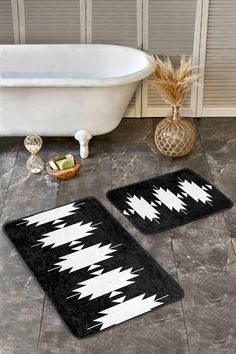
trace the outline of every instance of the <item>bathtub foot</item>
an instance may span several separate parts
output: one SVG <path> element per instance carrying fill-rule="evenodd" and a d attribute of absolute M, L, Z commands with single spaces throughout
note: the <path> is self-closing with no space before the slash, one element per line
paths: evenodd
<path fill-rule="evenodd" d="M 89 146 L 88 148 L 89 141 L 92 137 L 91 133 L 89 131 L 85 130 L 80 130 L 76 132 L 74 136 L 77 141 L 79 141 L 80 145 L 80 154 L 81 158 L 85 159 L 86 158 L 89 156 Z"/>

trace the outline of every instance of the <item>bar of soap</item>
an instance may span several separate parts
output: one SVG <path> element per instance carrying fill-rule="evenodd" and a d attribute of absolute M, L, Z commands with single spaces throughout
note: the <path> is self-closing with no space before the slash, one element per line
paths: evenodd
<path fill-rule="evenodd" d="M 52 159 L 49 163 L 50 167 L 55 171 L 59 170 L 58 166 L 56 164 Z"/>
<path fill-rule="evenodd" d="M 66 159 L 71 161 L 73 164 L 74 167 L 75 163 L 74 158 L 72 154 L 67 154 L 66 157 Z"/>
<path fill-rule="evenodd" d="M 57 161 L 57 166 L 58 166 L 60 170 L 65 170 L 73 167 L 74 166 L 71 160 L 65 159 L 63 160 Z"/>

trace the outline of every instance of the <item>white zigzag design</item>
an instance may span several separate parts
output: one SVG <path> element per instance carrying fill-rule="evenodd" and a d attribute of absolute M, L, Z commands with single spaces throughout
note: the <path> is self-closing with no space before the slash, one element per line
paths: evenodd
<path fill-rule="evenodd" d="M 161 186 L 159 189 L 155 187 L 154 190 L 153 195 L 162 203 L 167 206 L 170 210 L 174 209 L 179 212 L 181 211 L 185 211 L 187 205 L 177 196 L 169 190 L 170 189 L 164 190 Z"/>
<path fill-rule="evenodd" d="M 159 217 L 160 213 L 150 204 L 142 197 L 138 198 L 135 194 L 132 198 L 131 196 L 127 197 L 128 201 L 125 202 L 132 208 L 127 210 L 138 213 L 143 219 L 147 218 L 151 221 L 153 221 L 153 219 L 159 219 Z"/>
<path fill-rule="evenodd" d="M 205 204 L 207 203 L 205 202 L 212 202 L 212 198 L 210 194 L 207 193 L 204 189 L 200 187 L 195 183 L 193 181 L 189 182 L 186 180 L 179 182 L 179 186 L 183 191 L 197 202 L 199 201 L 199 200 Z"/>
<path fill-rule="evenodd" d="M 121 271 L 122 267 L 117 268 L 97 276 L 93 278 L 88 279 L 78 284 L 79 285 L 84 285 L 72 291 L 80 294 L 79 299 L 86 297 L 91 295 L 90 300 L 92 300 L 121 288 L 125 287 L 135 282 L 130 280 L 139 276 L 140 275 L 132 273 L 132 268 Z"/>
<path fill-rule="evenodd" d="M 70 215 L 72 215 L 79 209 L 79 205 L 75 207 L 75 203 L 72 203 L 67 205 L 40 213 L 34 215 L 26 218 L 22 219 L 23 221 L 27 221 L 27 226 L 36 223 L 36 226 L 38 226 L 49 222 L 55 220 L 66 217 Z"/>
<path fill-rule="evenodd" d="M 119 304 L 106 309 L 100 312 L 100 313 L 105 315 L 94 320 L 94 322 L 99 322 L 99 324 L 92 326 L 88 330 L 94 327 L 98 326 L 102 324 L 100 330 L 102 330 L 113 325 L 115 325 L 142 314 L 150 311 L 150 310 L 163 304 L 164 302 L 159 300 L 169 296 L 167 295 L 155 300 L 157 294 L 146 298 L 143 297 L 147 294 L 143 294 L 135 297 L 123 302 Z"/>
<path fill-rule="evenodd" d="M 76 239 L 80 244 L 79 240 L 85 237 L 90 236 L 97 227 L 93 225 L 92 226 L 92 222 L 84 224 L 83 225 L 81 221 L 77 223 L 73 224 L 66 227 L 55 230 L 44 234 L 45 237 L 38 240 L 38 242 L 42 243 L 41 247 L 45 247 L 51 245 L 53 249 L 54 248 L 62 245 L 67 243 L 74 242 Z"/>
<path fill-rule="evenodd" d="M 103 246 L 99 243 L 89 247 L 82 249 L 80 247 L 76 247 L 72 250 L 76 250 L 76 252 L 70 253 L 64 256 L 60 257 L 61 261 L 54 264 L 59 267 L 53 269 L 60 269 L 59 272 L 70 269 L 70 273 L 78 270 L 92 265 L 110 258 L 114 256 L 110 254 L 117 251 L 116 249 L 112 248 L 110 244 Z M 113 246 L 117 248 L 117 245 Z"/>

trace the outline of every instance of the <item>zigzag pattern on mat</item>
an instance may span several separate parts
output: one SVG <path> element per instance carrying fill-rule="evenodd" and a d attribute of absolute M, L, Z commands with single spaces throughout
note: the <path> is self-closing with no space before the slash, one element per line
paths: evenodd
<path fill-rule="evenodd" d="M 212 189 L 212 185 L 208 184 L 200 186 L 193 181 L 183 180 L 179 180 L 178 185 L 180 191 L 175 194 L 168 188 L 165 189 L 161 187 L 157 188 L 154 184 L 152 189 L 150 189 L 150 194 L 149 199 L 153 200 L 149 203 L 144 197 L 133 194 L 127 193 L 126 200 L 127 208 L 123 210 L 123 214 L 128 216 L 133 215 L 136 213 L 143 219 L 147 219 L 152 222 L 155 221 L 161 223 L 162 212 L 161 209 L 162 205 L 164 205 L 171 211 L 175 210 L 176 212 L 187 214 L 188 212 L 188 201 L 187 197 L 191 197 L 191 199 L 197 203 L 201 202 L 205 205 L 207 203 L 212 206 L 213 204 L 213 199 L 210 193 Z"/>
<path fill-rule="evenodd" d="M 74 213 L 81 208 L 86 207 L 86 203 L 76 204 L 73 203 L 62 207 L 54 209 L 23 219 L 27 226 L 35 224 L 35 227 L 51 222 L 54 226 L 55 230 L 48 232 L 42 234 L 31 248 L 38 247 L 42 248 L 49 247 L 52 249 L 69 244 L 70 248 L 70 252 L 59 257 L 53 268 L 47 270 L 50 272 L 77 272 L 82 269 L 87 268 L 88 275 L 87 279 L 75 284 L 75 290 L 71 289 L 71 295 L 66 297 L 69 302 L 71 298 L 77 297 L 78 301 L 87 297 L 88 302 L 108 294 L 109 298 L 113 298 L 114 306 L 103 308 L 98 312 L 102 315 L 94 319 L 93 322 L 99 322 L 88 327 L 87 330 L 97 327 L 101 330 L 147 312 L 156 307 L 165 304 L 163 300 L 169 296 L 168 294 L 158 298 L 157 294 L 147 297 L 145 293 L 126 300 L 126 293 L 121 289 L 135 283 L 136 279 L 144 268 L 136 269 L 133 267 L 126 269 L 120 264 L 115 263 L 114 269 L 106 271 L 106 260 L 116 256 L 117 250 L 123 244 L 108 244 L 96 243 L 96 238 L 93 232 L 102 226 L 102 222 L 95 224 L 92 221 L 85 223 L 81 221 L 67 226 L 65 218 Z M 82 241 L 88 237 L 95 242 L 88 248 Z"/>
<path fill-rule="evenodd" d="M 114 206 L 133 223 L 135 227 L 143 233 L 149 235 L 165 231 L 188 223 L 215 213 L 229 208 L 233 205 L 230 199 L 225 196 L 222 192 L 202 177 L 193 171 L 187 168 L 154 177 L 134 183 L 109 190 L 107 196 Z"/>

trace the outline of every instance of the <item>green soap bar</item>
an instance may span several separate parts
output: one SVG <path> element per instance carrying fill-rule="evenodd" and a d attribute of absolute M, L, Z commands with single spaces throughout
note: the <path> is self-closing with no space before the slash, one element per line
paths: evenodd
<path fill-rule="evenodd" d="M 71 168 L 74 166 L 71 160 L 66 159 L 66 160 L 63 161 L 61 165 L 61 169 L 64 170 Z"/>

